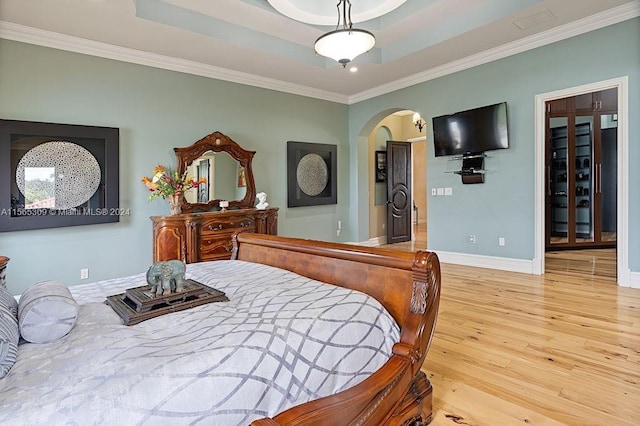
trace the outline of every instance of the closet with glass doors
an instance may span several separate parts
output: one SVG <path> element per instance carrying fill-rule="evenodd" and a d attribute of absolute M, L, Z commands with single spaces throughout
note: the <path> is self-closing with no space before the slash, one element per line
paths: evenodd
<path fill-rule="evenodd" d="M 547 250 L 604 247 L 616 246 L 617 172 L 617 88 L 547 102 L 546 107 L 546 246 Z"/>

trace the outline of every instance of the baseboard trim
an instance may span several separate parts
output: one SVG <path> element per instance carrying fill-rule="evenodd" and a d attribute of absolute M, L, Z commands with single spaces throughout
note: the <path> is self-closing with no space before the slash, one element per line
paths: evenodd
<path fill-rule="evenodd" d="M 377 246 L 386 244 L 386 236 L 381 236 L 379 237 L 375 237 L 363 242 L 353 243 L 352 244 L 360 245 L 370 247 L 375 247 Z"/>
<path fill-rule="evenodd" d="M 435 250 L 431 250 L 437 254 L 440 262 L 468 266 L 500 270 L 521 273 L 534 274 L 534 265 L 533 260 L 529 260 L 489 256 L 461 253 L 450 252 Z"/>
<path fill-rule="evenodd" d="M 629 283 L 632 288 L 640 289 L 640 272 L 633 272 L 630 274 L 630 278 L 631 278 Z"/>
<path fill-rule="evenodd" d="M 628 269 L 626 276 L 624 280 L 621 280 L 619 276 L 619 282 L 620 286 L 633 288 L 640 289 L 640 272 L 633 272 L 629 270 Z"/>
<path fill-rule="evenodd" d="M 428 250 L 435 252 L 442 263 L 448 263 L 461 265 L 523 273 L 534 274 L 534 265 L 532 260 L 527 260 L 478 255 L 432 250 Z M 386 236 L 377 237 L 361 242 L 350 242 L 352 244 L 370 247 L 375 247 L 381 245 L 386 244 Z"/>

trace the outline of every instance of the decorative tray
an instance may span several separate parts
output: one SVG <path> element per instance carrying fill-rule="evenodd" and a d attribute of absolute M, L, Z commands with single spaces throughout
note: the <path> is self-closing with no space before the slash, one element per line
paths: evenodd
<path fill-rule="evenodd" d="M 105 303 L 111 306 L 118 315 L 122 318 L 125 325 L 133 325 L 151 318 L 209 303 L 229 300 L 224 292 L 210 287 L 191 279 L 186 279 L 182 287 L 182 291 L 165 295 L 153 297 L 150 291 L 152 287 L 148 285 L 127 289 L 125 293 L 109 296 Z"/>

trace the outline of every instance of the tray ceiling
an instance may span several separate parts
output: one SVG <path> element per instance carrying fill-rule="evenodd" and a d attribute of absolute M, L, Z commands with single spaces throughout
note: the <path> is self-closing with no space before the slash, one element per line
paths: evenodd
<path fill-rule="evenodd" d="M 0 0 L 0 37 L 206 76 L 346 103 L 351 103 L 452 72 L 562 39 L 640 15 L 640 1 L 634 0 L 351 0 L 354 26 L 374 32 L 377 40 L 376 47 L 370 52 L 355 59 L 350 65 L 358 68 L 358 72 L 349 72 L 334 61 L 314 54 L 313 43 L 320 35 L 335 28 L 337 21 L 337 0 Z"/>

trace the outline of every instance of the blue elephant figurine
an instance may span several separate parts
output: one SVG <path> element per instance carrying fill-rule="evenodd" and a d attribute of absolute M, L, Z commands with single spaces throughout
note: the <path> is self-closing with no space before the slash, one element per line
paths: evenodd
<path fill-rule="evenodd" d="M 150 292 L 152 297 L 167 295 L 181 291 L 185 280 L 185 275 L 186 267 L 185 263 L 179 260 L 169 260 L 171 261 L 158 262 L 154 263 L 148 270 L 146 275 L 147 283 L 152 287 Z"/>

